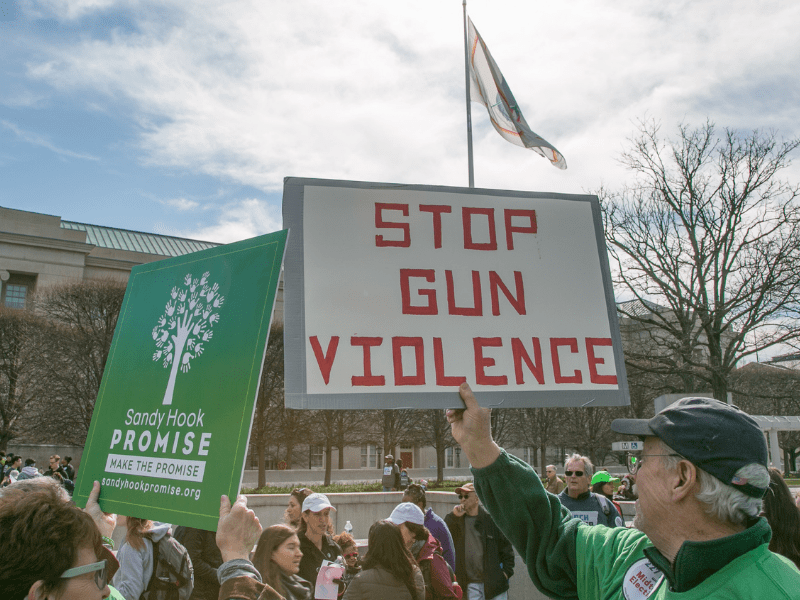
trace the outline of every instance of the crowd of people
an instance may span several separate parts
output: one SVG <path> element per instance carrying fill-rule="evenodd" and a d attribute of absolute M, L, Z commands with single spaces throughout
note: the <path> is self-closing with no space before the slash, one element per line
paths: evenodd
<path fill-rule="evenodd" d="M 97 600 L 111 596 L 128 600 L 156 600 L 154 581 L 169 548 L 186 554 L 174 585 L 180 600 L 308 600 L 333 595 L 343 600 L 432 600 L 437 599 L 506 600 L 514 567 L 514 548 L 521 554 L 533 583 L 549 597 L 582 599 L 757 598 L 800 600 L 800 511 L 779 471 L 768 467 L 765 439 L 754 420 L 734 407 L 705 397 L 680 400 L 649 420 L 621 419 L 611 424 L 615 432 L 643 438 L 645 451 L 628 457 L 629 475 L 622 482 L 577 453 L 566 458 L 563 482 L 550 464 L 543 483 L 529 465 L 505 452 L 491 439 L 490 410 L 481 408 L 467 384 L 459 388 L 467 409 L 447 411 L 453 434 L 472 465 L 474 480 L 455 490 L 459 501 L 442 519 L 428 506 L 425 488 L 406 479 L 401 503 L 369 528 L 366 554 L 361 561 L 357 542 L 347 530 L 334 536 L 332 513 L 336 509 L 327 496 L 302 487 L 291 492 L 282 522 L 264 528 L 241 495 L 233 504 L 223 495 L 217 533 L 129 517 L 103 513 L 98 503 L 100 484 L 95 483 L 84 511 L 75 507 L 63 482 L 71 474 L 58 456 L 51 457 L 49 472 L 27 477 L 16 456 L 3 469 L 19 471 L 0 492 L 0 553 L 4 563 L 0 584 L 5 597 L 32 600 Z M 626 527 L 613 489 L 617 482 L 626 494 L 638 494 L 634 527 Z M 125 540 L 115 555 L 112 534 L 116 526 L 126 527 Z M 390 489 L 400 485 L 394 460 L 387 456 Z"/>
<path fill-rule="evenodd" d="M 24 467 L 22 456 L 10 454 L 0 451 L 0 467 L 2 474 L 0 487 L 5 487 L 19 480 L 25 480 L 45 476 L 54 478 L 65 488 L 71 497 L 74 490 L 75 471 L 71 463 L 72 457 L 67 456 L 63 458 L 58 455 L 52 455 L 49 459 L 49 468 L 44 471 L 37 468 L 35 459 L 31 458 L 24 459 Z"/>

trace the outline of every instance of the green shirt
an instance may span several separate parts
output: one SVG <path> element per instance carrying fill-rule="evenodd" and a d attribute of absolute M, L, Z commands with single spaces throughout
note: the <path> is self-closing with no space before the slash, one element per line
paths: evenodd
<path fill-rule="evenodd" d="M 497 525 L 525 560 L 532 582 L 545 594 L 562 598 L 579 598 L 583 600 L 694 600 L 718 598 L 739 599 L 800 600 L 800 573 L 790 561 L 769 551 L 768 544 L 771 533 L 765 519 L 756 520 L 752 526 L 739 534 L 709 542 L 687 542 L 681 547 L 673 566 L 655 549 L 643 533 L 634 529 L 588 526 L 571 516 L 554 495 L 547 493 L 533 470 L 525 463 L 503 452 L 493 464 L 482 469 L 473 469 L 477 494 Z"/>

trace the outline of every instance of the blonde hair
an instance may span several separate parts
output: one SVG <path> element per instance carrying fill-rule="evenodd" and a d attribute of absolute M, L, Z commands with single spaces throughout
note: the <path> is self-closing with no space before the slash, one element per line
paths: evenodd
<path fill-rule="evenodd" d="M 150 520 L 133 517 L 127 517 L 127 529 L 126 542 L 132 546 L 135 550 L 142 550 L 144 547 L 144 535 L 153 529 L 153 522 Z"/>

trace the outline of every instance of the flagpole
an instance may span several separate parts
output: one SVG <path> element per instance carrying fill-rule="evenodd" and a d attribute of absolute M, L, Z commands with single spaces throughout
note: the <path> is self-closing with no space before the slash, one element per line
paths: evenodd
<path fill-rule="evenodd" d="M 467 2 L 463 0 L 462 4 L 463 8 L 464 39 L 465 53 L 465 77 L 467 128 L 468 158 L 469 187 L 474 189 L 473 151 L 472 138 L 471 110 L 470 87 L 469 52 L 469 47 L 466 6 Z"/>

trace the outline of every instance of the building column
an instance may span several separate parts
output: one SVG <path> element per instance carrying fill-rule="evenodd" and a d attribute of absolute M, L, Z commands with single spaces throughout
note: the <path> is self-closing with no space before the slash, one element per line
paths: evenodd
<path fill-rule="evenodd" d="M 778 435 L 778 429 L 769 429 L 770 449 L 770 455 L 772 466 L 783 472 L 782 463 L 782 451 L 779 446 Z"/>

